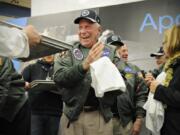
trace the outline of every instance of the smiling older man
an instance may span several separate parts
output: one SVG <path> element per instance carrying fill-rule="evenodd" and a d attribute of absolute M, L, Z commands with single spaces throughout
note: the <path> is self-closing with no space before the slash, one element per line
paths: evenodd
<path fill-rule="evenodd" d="M 62 92 L 62 97 L 65 103 L 64 109 L 60 125 L 61 125 L 60 132 L 61 135 L 112 135 L 113 133 L 112 122 L 111 118 L 113 117 L 110 107 L 112 105 L 117 93 L 108 92 L 101 98 L 96 98 L 94 90 L 91 86 L 91 78 L 89 70 L 90 64 L 98 59 L 103 56 L 107 56 L 112 60 L 114 59 L 115 49 L 109 46 L 105 46 L 100 42 L 97 41 L 101 33 L 101 29 L 100 20 L 99 16 L 92 10 L 83 10 L 80 16 L 74 20 L 74 23 L 79 25 L 78 36 L 79 34 L 79 39 L 80 43 L 75 45 L 73 49 L 66 55 L 64 59 L 57 59 L 55 63 L 55 67 L 54 80 L 59 87 L 64 87 L 64 90 Z"/>

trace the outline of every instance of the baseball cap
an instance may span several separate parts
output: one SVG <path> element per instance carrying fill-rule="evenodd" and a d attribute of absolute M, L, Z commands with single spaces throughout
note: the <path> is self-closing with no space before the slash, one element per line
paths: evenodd
<path fill-rule="evenodd" d="M 75 24 L 79 24 L 80 20 L 82 19 L 86 19 L 94 23 L 99 23 L 100 25 L 100 19 L 98 15 L 97 15 L 95 11 L 88 9 L 84 10 L 82 10 L 80 16 L 81 17 L 76 18 L 74 21 Z"/>
<path fill-rule="evenodd" d="M 110 35 L 112 36 L 107 37 L 106 42 L 106 44 L 112 44 L 110 45 L 121 46 L 125 44 L 121 41 L 121 40 L 120 36 L 114 35 Z"/>
<path fill-rule="evenodd" d="M 150 55 L 151 57 L 162 56 L 164 55 L 163 47 L 160 47 L 158 51 L 155 53 L 151 53 Z"/>

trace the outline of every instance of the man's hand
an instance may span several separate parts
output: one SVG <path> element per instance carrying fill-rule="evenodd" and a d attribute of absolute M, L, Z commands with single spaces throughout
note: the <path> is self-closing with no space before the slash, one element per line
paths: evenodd
<path fill-rule="evenodd" d="M 97 43 L 93 45 L 93 46 L 89 52 L 88 56 L 86 58 L 83 62 L 82 65 L 83 65 L 83 69 L 87 71 L 89 68 L 91 63 L 92 63 L 101 57 L 101 56 L 103 52 L 104 46 L 101 42 L 97 42 Z"/>
<path fill-rule="evenodd" d="M 37 45 L 39 42 L 40 44 L 41 37 L 38 32 L 32 25 L 27 25 L 29 26 L 26 26 L 23 30 L 26 34 L 28 38 L 28 40 L 30 47 Z"/>
<path fill-rule="evenodd" d="M 31 88 L 31 84 L 29 82 L 25 82 L 25 89 L 27 90 Z"/>
<path fill-rule="evenodd" d="M 151 82 L 150 85 L 150 92 L 155 93 L 157 87 L 160 83 L 157 81 L 155 80 Z"/>
<path fill-rule="evenodd" d="M 152 74 L 153 73 L 147 73 L 145 76 L 145 81 L 148 86 L 150 86 L 151 81 L 155 80 L 155 79 Z"/>
<path fill-rule="evenodd" d="M 139 135 L 141 130 L 142 124 L 142 118 L 137 118 L 133 125 L 132 130 L 132 135 Z"/>

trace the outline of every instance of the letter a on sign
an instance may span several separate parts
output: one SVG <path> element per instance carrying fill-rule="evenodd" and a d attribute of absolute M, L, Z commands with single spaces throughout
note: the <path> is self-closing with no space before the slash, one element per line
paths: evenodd
<path fill-rule="evenodd" d="M 152 26 L 155 30 L 157 30 L 157 26 L 156 26 L 155 22 L 150 13 L 146 14 L 146 15 L 140 28 L 140 32 L 144 31 L 144 28 L 148 26 Z"/>

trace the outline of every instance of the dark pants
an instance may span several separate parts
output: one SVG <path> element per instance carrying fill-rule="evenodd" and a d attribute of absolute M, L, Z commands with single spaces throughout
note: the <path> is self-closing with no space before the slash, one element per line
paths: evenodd
<path fill-rule="evenodd" d="M 30 117 L 32 117 L 31 120 L 31 135 L 57 135 L 59 126 L 60 118 L 60 116 L 56 116 L 42 115 L 34 115 L 34 114 Z"/>
<path fill-rule="evenodd" d="M 0 118 L 0 135 L 30 135 L 30 113 L 29 104 L 27 101 L 15 117 L 15 119 L 11 122 L 8 121 L 2 118 Z"/>

